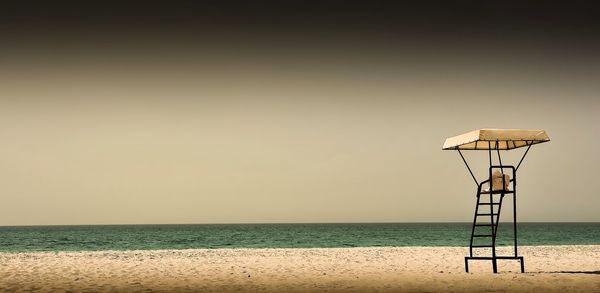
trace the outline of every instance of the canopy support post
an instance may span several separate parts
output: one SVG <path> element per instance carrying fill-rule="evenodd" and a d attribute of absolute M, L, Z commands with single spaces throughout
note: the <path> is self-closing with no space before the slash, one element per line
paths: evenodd
<path fill-rule="evenodd" d="M 466 166 L 476 185 L 478 186 L 479 184 L 477 180 L 464 157 L 460 151 L 461 150 L 457 148 L 457 150 L 462 159 Z"/>
<path fill-rule="evenodd" d="M 503 186 L 505 186 L 505 183 L 503 167 L 501 159 L 500 151 L 499 146 L 499 142 L 497 139 L 496 143 L 496 147 L 498 159 L 501 171 L 503 177 L 502 178 Z M 507 142 L 507 146 L 508 148 L 508 144 Z M 491 181 L 491 178 L 490 179 Z"/>
<path fill-rule="evenodd" d="M 516 172 L 519 168 L 522 162 L 527 154 L 529 150 L 533 144 L 529 144 L 529 143 L 530 142 L 525 142 L 529 145 L 521 159 L 518 164 L 516 168 L 515 169 Z"/>
<path fill-rule="evenodd" d="M 492 162 L 491 147 L 491 141 L 488 141 L 488 148 L 489 160 L 489 164 L 490 168 L 492 166 Z"/>
<path fill-rule="evenodd" d="M 501 166 L 501 170 L 503 174 L 502 163 L 500 154 L 499 143 L 497 140 L 496 143 L 497 149 L 496 147 L 498 159 L 499 161 L 499 165 Z"/>

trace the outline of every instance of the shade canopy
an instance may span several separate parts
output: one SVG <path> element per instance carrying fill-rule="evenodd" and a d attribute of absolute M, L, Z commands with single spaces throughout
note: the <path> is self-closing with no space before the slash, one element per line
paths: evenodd
<path fill-rule="evenodd" d="M 480 129 L 446 139 L 442 150 L 494 150 L 498 149 L 503 150 L 509 150 L 517 148 L 550 141 L 550 140 L 545 130 L 502 129 Z"/>

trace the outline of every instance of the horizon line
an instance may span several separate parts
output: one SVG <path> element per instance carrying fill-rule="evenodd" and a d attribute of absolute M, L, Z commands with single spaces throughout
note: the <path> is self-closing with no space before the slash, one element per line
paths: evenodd
<path fill-rule="evenodd" d="M 0 225 L 0 228 L 9 227 L 33 227 L 66 226 L 158 226 L 162 225 L 164 226 L 187 225 L 299 225 L 306 224 L 310 225 L 323 224 L 472 224 L 472 222 L 466 221 L 432 221 L 430 222 L 242 222 L 234 222 L 204 223 L 126 223 L 104 224 L 34 224 Z M 522 221 L 517 224 L 550 224 L 554 223 L 559 224 L 600 224 L 600 221 Z M 499 222 L 502 223 L 513 223 L 509 221 L 507 222 Z"/>

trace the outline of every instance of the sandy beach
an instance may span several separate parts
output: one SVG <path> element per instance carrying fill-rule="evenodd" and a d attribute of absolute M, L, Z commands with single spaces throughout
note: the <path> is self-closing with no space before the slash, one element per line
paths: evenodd
<path fill-rule="evenodd" d="M 465 273 L 463 265 L 467 248 L 447 247 L 324 248 L 306 249 L 212 249 L 141 251 L 56 252 L 30 253 L 0 253 L 0 290 L 4 292 L 20 291 L 93 292 L 140 292 L 159 291 L 200 292 L 361 292 L 369 291 L 386 292 L 600 292 L 600 245 L 588 246 L 542 246 L 522 247 L 521 252 L 526 261 L 526 274 L 517 273 L 519 264 L 515 261 L 500 261 L 500 274 L 492 275 L 490 261 L 472 261 L 471 273 Z"/>

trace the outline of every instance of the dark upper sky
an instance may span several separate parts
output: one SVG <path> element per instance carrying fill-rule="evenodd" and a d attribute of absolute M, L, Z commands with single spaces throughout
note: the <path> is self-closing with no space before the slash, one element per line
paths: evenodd
<path fill-rule="evenodd" d="M 592 1 L 370 1 L 262 1 L 163 1 L 155 4 L 150 1 L 31 1 L 3 4 L 1 21 L 3 30 L 17 32 L 28 31 L 32 32 L 53 31 L 72 32 L 92 29 L 116 29 L 129 28 L 142 30 L 159 28 L 188 30 L 207 29 L 242 31 L 267 31 L 283 33 L 289 30 L 308 31 L 331 30 L 347 31 L 362 30 L 379 30 L 389 32 L 457 33 L 461 34 L 482 33 L 543 33 L 553 35 L 589 34 L 599 29 L 598 9 L 591 5 Z"/>
<path fill-rule="evenodd" d="M 32 49 L 54 51 L 53 46 L 88 45 L 109 50 L 111 46 L 129 45 L 150 47 L 163 46 L 189 46 L 193 50 L 201 46 L 213 46 L 217 50 L 254 47 L 264 52 L 265 48 L 288 51 L 297 47 L 312 47 L 316 51 L 338 50 L 355 46 L 384 47 L 386 56 L 394 56 L 394 52 L 408 46 L 418 51 L 460 50 L 466 55 L 492 48 L 499 52 L 506 50 L 513 51 L 527 48 L 533 54 L 556 50 L 577 55 L 596 55 L 600 30 L 600 10 L 590 1 L 326 1 L 234 1 L 131 1 L 16 1 L 3 5 L 0 11 L 0 28 L 6 48 L 15 52 Z M 488 48 L 477 48 L 482 45 Z"/>

